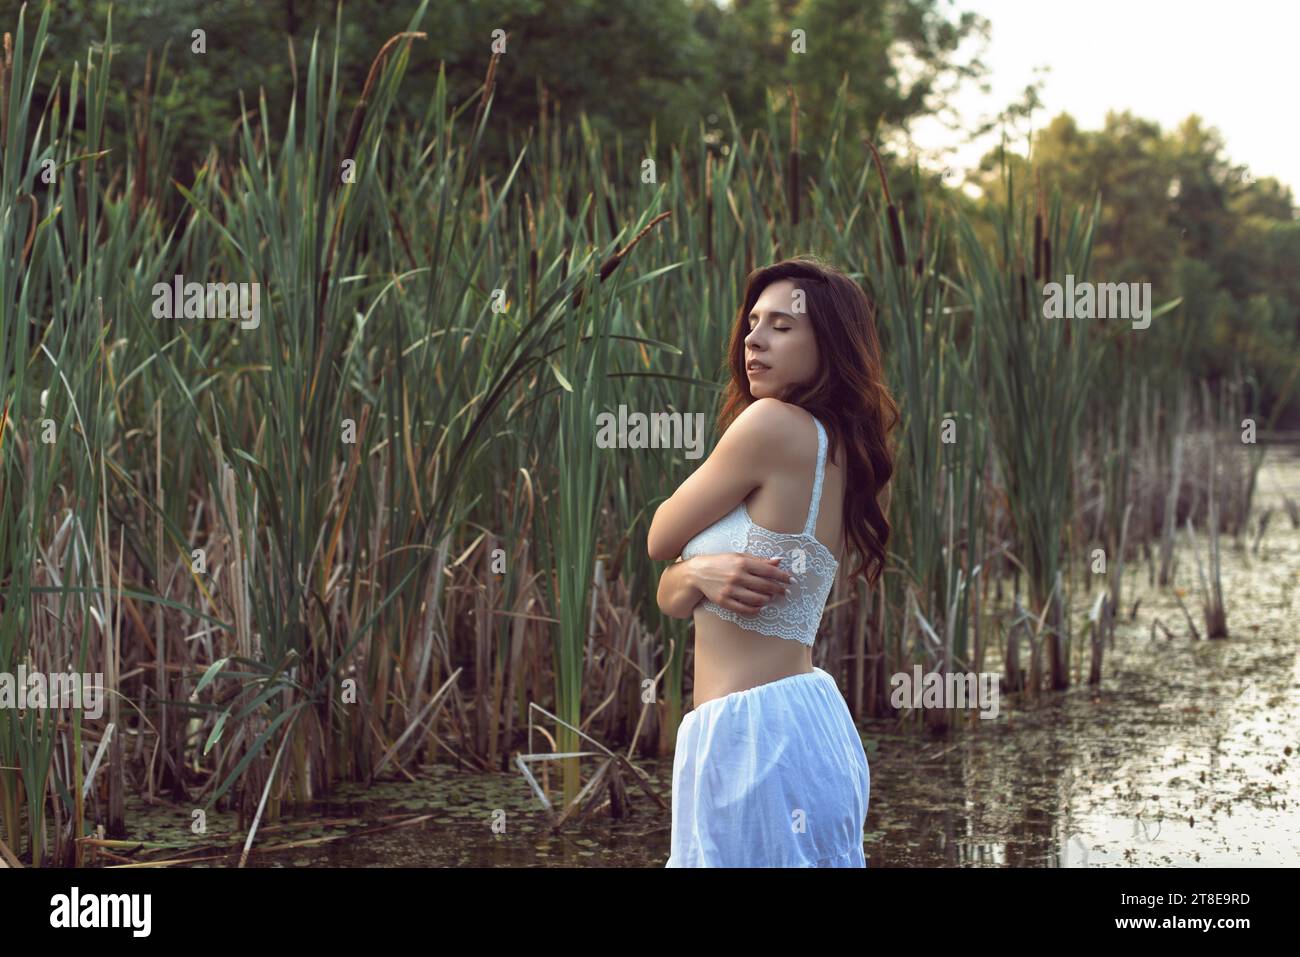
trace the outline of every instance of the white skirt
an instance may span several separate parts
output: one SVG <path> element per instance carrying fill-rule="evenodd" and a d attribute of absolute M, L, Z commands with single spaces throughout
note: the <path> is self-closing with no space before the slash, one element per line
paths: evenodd
<path fill-rule="evenodd" d="M 815 667 L 812 672 L 797 674 L 706 701 L 685 715 L 678 730 L 672 782 L 671 850 L 665 867 L 866 867 L 863 836 L 869 801 L 870 771 L 862 741 L 836 682 L 826 671 Z"/>

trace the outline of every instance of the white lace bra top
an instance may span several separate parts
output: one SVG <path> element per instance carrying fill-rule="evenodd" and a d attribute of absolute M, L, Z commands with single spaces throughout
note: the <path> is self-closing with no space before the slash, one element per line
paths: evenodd
<path fill-rule="evenodd" d="M 788 587 L 790 594 L 773 597 L 757 615 L 745 616 L 705 599 L 698 606 L 744 629 L 812 645 L 818 632 L 822 616 L 839 564 L 829 549 L 813 536 L 820 503 L 828 441 L 824 426 L 814 418 L 819 442 L 815 479 L 808 517 L 804 529 L 798 533 L 772 531 L 753 522 L 743 501 L 732 511 L 691 539 L 681 551 L 682 559 L 726 552 L 741 552 L 764 558 L 782 556 L 780 567 L 795 577 Z"/>

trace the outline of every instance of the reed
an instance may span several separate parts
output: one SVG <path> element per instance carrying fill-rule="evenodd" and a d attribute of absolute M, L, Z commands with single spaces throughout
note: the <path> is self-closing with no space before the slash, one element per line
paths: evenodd
<path fill-rule="evenodd" d="M 1016 546 L 1029 582 L 1031 610 L 1043 618 L 1051 688 L 1060 689 L 1069 686 L 1065 599 L 1060 587 L 1063 564 L 1063 537 L 1071 513 L 1073 477 L 1080 445 L 1080 422 L 1091 380 L 1102 354 L 1085 324 L 1072 334 L 1068 321 L 1045 319 L 1038 281 L 1029 286 L 1024 275 L 1032 270 L 1033 243 L 1025 228 L 1026 208 L 1016 200 L 1014 172 L 1003 162 L 1002 173 L 1006 200 L 995 212 L 997 259 L 967 221 L 959 222 L 961 277 L 972 309 L 986 375 L 985 408 L 1016 534 Z M 1098 205 L 1086 217 L 1080 210 L 1064 223 L 1059 196 L 1055 196 L 1044 228 L 1058 254 L 1058 275 L 1072 273 L 1078 280 L 1087 276 Z"/>
<path fill-rule="evenodd" d="M 973 669 L 971 602 L 975 581 L 981 570 L 984 523 L 982 519 L 983 475 L 987 433 L 975 396 L 979 377 L 969 312 L 948 305 L 947 293 L 952 284 L 946 270 L 948 259 L 946 216 L 935 217 L 933 234 L 925 227 L 931 220 L 917 177 L 913 177 L 914 221 L 923 223 L 915 259 L 925 267 L 918 274 L 908 255 L 902 217 L 893 202 L 883 161 L 875 146 L 867 141 L 885 200 L 876 225 L 881 234 L 889 233 L 894 255 L 871 274 L 889 379 L 902 411 L 897 441 L 899 453 L 890 514 L 901 534 L 895 547 L 900 574 L 893 602 L 913 609 L 902 618 L 903 635 L 914 637 L 904 668 L 918 662 L 927 670 Z M 952 717 L 939 712 L 926 712 L 931 724 L 945 725 Z"/>
<path fill-rule="evenodd" d="M 35 30 L 19 14 L 0 105 L 0 672 L 28 665 L 103 673 L 114 696 L 104 716 L 0 709 L 0 841 L 27 862 L 77 863 L 96 822 L 120 838 L 127 766 L 149 796 L 237 814 L 247 852 L 289 805 L 321 796 L 339 781 L 414 774 L 435 759 L 482 771 L 507 766 L 535 707 L 556 715 L 555 752 L 577 753 L 582 737 L 628 742 L 628 754 L 670 754 L 682 705 L 688 626 L 657 611 L 657 567 L 639 545 L 654 509 L 698 464 L 679 451 L 598 449 L 594 416 L 618 408 L 716 415 L 730 323 L 748 271 L 783 256 L 815 250 L 853 274 L 874 296 L 889 379 L 900 403 L 889 571 L 879 589 L 838 582 L 817 662 L 845 681 L 855 712 L 889 715 L 888 675 L 913 667 L 976 670 L 1002 627 L 1009 673 L 1027 635 L 1030 673 L 1046 664 L 1056 686 L 1066 673 L 1071 557 L 1094 538 L 1116 553 L 1107 608 L 1119 608 L 1123 555 L 1158 540 L 1168 501 L 1176 520 L 1206 515 L 1204 449 L 1185 436 L 1183 477 L 1171 483 L 1175 396 L 1186 384 L 1173 349 L 1139 350 L 1035 313 L 1042 282 L 1086 273 L 1097 209 L 1068 209 L 1058 191 L 1025 205 L 1005 174 L 1006 199 L 990 222 L 844 139 L 845 96 L 838 96 L 827 141 L 815 154 L 800 143 L 797 99 L 784 127 L 771 100 L 763 129 L 742 130 L 727 104 L 728 142 L 601 141 L 582 117 L 562 118 L 544 92 L 538 136 L 511 140 L 504 165 L 483 154 L 505 57 L 458 103 L 440 70 L 418 124 L 390 121 L 428 7 L 422 3 L 399 34 L 378 45 L 362 89 L 343 90 L 337 39 L 293 53 L 294 103 L 277 129 L 259 98 L 184 182 L 168 178 L 173 137 L 159 103 L 172 73 L 160 56 L 125 122 L 113 124 L 112 29 L 38 118 L 31 109 L 54 7 L 46 5 Z M 259 283 L 261 321 L 153 319 L 153 285 L 179 274 L 194 281 Z M 1248 506 L 1248 475 L 1222 462 L 1214 493 L 1227 529 Z M 1014 593 L 1008 618 L 985 593 L 1028 576 L 1028 607 Z M 576 797 L 586 764 L 564 762 L 565 799 Z M 1215 415 L 1235 414 L 1246 399 L 1226 392 Z M 49 158 L 58 174 L 47 186 L 37 175 Z M 655 159 L 656 181 L 642 182 L 643 160 Z"/>

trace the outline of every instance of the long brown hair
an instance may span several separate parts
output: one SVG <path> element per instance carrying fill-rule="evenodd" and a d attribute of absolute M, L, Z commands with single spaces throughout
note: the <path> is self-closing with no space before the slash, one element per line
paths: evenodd
<path fill-rule="evenodd" d="M 848 578 L 862 575 L 874 586 L 883 571 L 891 528 L 879 500 L 893 473 L 893 456 L 889 433 L 899 422 L 899 410 L 883 378 L 880 344 L 875 326 L 875 306 L 870 296 L 847 275 L 813 256 L 800 256 L 754 270 L 747 278 L 744 299 L 733 327 L 729 350 L 731 372 L 718 422 L 720 434 L 754 400 L 745 371 L 745 338 L 749 331 L 747 319 L 763 290 L 771 283 L 789 278 L 802 291 L 820 355 L 820 372 L 813 380 L 790 389 L 782 400 L 800 406 L 821 421 L 827 430 L 830 444 L 828 456 L 833 458 L 842 441 L 846 447 L 843 533 L 860 560 Z"/>

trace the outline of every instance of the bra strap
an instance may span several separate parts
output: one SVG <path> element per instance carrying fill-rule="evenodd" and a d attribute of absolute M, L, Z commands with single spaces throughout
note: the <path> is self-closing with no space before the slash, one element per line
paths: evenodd
<path fill-rule="evenodd" d="M 814 485 L 807 522 L 804 531 L 804 535 L 813 535 L 818 514 L 823 483 L 826 453 L 828 441 L 825 430 L 820 421 L 813 417 L 818 433 L 818 452 Z"/>

